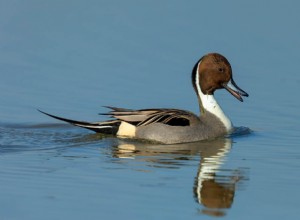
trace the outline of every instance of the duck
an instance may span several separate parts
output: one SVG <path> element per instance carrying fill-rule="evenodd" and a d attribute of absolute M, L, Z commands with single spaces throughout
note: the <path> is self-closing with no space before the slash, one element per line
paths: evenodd
<path fill-rule="evenodd" d="M 183 110 L 170 108 L 153 108 L 136 110 L 109 106 L 103 106 L 111 110 L 107 113 L 100 114 L 110 116 L 111 119 L 99 122 L 93 122 L 79 121 L 60 117 L 38 110 L 42 113 L 53 118 L 99 133 L 106 135 L 113 135 L 119 138 L 126 138 L 150 141 L 165 144 L 176 144 L 194 142 L 217 138 L 231 133 L 234 128 L 232 122 L 224 112 L 216 100 L 214 94 L 216 90 L 224 89 L 241 102 L 243 102 L 242 96 L 246 97 L 250 96 L 246 92 L 237 86 L 232 76 L 232 69 L 228 60 L 222 55 L 218 53 L 208 53 L 200 58 L 193 67 L 191 76 L 192 84 L 198 99 L 200 114 L 197 115 L 187 110 Z"/>

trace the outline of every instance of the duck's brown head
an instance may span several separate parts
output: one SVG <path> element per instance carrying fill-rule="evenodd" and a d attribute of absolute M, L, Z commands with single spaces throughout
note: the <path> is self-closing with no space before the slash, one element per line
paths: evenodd
<path fill-rule="evenodd" d="M 241 96 L 248 96 L 248 94 L 237 86 L 232 77 L 232 72 L 231 65 L 225 57 L 220 54 L 216 53 L 209 53 L 201 58 L 194 67 L 192 76 L 193 85 L 199 96 L 200 89 L 203 94 L 208 95 L 213 95 L 215 90 L 224 88 L 240 101 L 244 101 Z"/>

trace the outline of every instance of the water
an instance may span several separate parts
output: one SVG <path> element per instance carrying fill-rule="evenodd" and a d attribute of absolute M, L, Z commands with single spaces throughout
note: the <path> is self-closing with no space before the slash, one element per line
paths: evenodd
<path fill-rule="evenodd" d="M 299 3 L 295 1 L 263 3 L 259 0 L 247 3 L 228 1 L 223 3 L 190 1 L 186 3 L 179 1 L 150 2 L 132 1 L 111 2 L 107 1 L 79 2 L 0 1 L 0 46 L 0 92 L 0 219 L 121 219 L 210 219 L 217 215 L 220 219 L 296 219 L 299 215 L 299 191 L 300 141 L 299 110 L 300 104 L 298 99 L 300 80 L 298 69 L 300 42 L 298 26 L 300 18 L 298 11 Z M 103 105 L 133 108 L 168 107 L 198 111 L 198 105 L 190 81 L 190 72 L 195 62 L 204 54 L 214 50 L 225 55 L 231 63 L 236 83 L 251 95 L 242 104 L 225 91 L 219 91 L 216 96 L 224 110 L 239 129 L 234 135 L 215 140 L 183 145 L 164 146 L 106 137 L 78 128 L 63 124 L 39 113 L 36 108 L 58 115 L 81 120 L 98 121 L 106 118 L 97 114 L 106 111 Z"/>

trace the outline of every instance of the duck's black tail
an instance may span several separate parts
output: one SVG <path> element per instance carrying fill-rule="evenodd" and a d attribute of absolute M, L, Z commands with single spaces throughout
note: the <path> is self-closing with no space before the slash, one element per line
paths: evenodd
<path fill-rule="evenodd" d="M 73 125 L 91 130 L 98 133 L 114 135 L 117 133 L 119 126 L 121 122 L 117 120 L 113 120 L 101 122 L 92 122 L 78 121 L 64 118 L 49 114 L 40 110 L 37 110 L 40 112 L 46 115 L 56 119 L 59 120 L 64 121 Z"/>

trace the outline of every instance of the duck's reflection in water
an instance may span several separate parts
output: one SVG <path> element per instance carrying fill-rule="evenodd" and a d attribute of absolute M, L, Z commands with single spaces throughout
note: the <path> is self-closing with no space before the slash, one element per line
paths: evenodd
<path fill-rule="evenodd" d="M 225 210 L 230 208 L 232 206 L 234 198 L 236 188 L 236 184 L 241 180 L 246 179 L 243 175 L 243 171 L 238 169 L 232 170 L 226 170 L 221 167 L 224 163 L 226 158 L 227 153 L 231 150 L 232 143 L 230 139 L 222 139 L 207 143 L 203 143 L 201 149 L 200 154 L 201 158 L 197 175 L 195 179 L 194 190 L 194 194 L 197 202 L 205 207 L 200 212 L 210 215 L 218 216 L 222 216 L 225 214 Z"/>
<path fill-rule="evenodd" d="M 230 150 L 232 145 L 232 140 L 228 138 L 223 138 L 209 141 L 171 145 L 164 145 L 135 142 L 131 140 L 121 140 L 118 144 L 113 153 L 114 157 L 123 158 L 129 158 L 142 160 L 153 163 L 157 166 L 164 164 L 163 166 L 181 164 L 181 160 L 188 160 L 192 156 L 200 156 L 200 161 L 197 174 L 195 178 L 193 190 L 195 199 L 197 203 L 201 204 L 200 212 L 204 214 L 216 216 L 222 216 L 226 214 L 226 210 L 232 207 L 237 184 L 247 179 L 245 175 L 244 169 L 237 168 L 231 169 L 222 169 L 222 166 L 226 160 L 226 156 Z"/>

